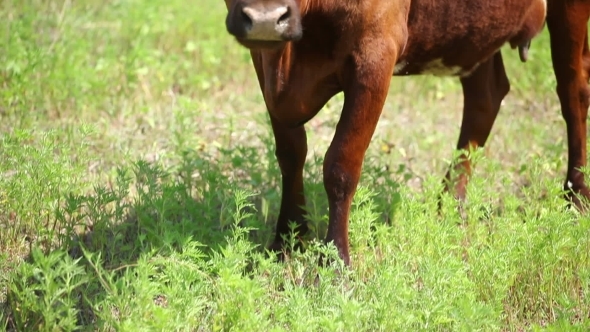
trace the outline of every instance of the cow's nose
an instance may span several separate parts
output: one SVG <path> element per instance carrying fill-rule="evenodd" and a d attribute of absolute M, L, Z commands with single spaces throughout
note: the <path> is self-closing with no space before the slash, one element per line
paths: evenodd
<path fill-rule="evenodd" d="M 289 29 L 291 14 L 291 9 L 287 6 L 279 6 L 269 10 L 260 10 L 256 8 L 246 6 L 242 8 L 242 17 L 246 38 L 251 40 L 270 41 L 280 41 L 285 39 L 285 34 Z"/>

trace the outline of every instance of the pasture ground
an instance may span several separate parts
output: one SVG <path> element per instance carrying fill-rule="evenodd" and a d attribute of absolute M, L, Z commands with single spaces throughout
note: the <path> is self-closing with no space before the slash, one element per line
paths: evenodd
<path fill-rule="evenodd" d="M 590 326 L 590 219 L 566 207 L 561 191 L 566 165 L 566 134 L 556 95 L 546 32 L 533 42 L 528 64 L 519 63 L 516 51 L 503 49 L 512 85 L 487 146 L 472 156 L 477 163 L 466 206 L 467 221 L 458 216 L 455 202 L 446 196 L 441 216 L 436 213 L 436 198 L 458 136 L 462 103 L 460 87 L 456 79 L 431 77 L 393 78 L 389 97 L 367 157 L 351 217 L 352 268 L 336 275 L 339 265 L 317 268 L 318 254 L 335 255 L 335 248 L 319 246 L 326 229 L 327 205 L 322 183 L 321 163 L 342 105 L 342 96 L 336 96 L 308 126 L 310 149 L 305 177 L 311 233 L 306 239 L 307 250 L 280 264 L 265 255 L 263 248 L 270 241 L 279 206 L 279 176 L 268 121 L 247 52 L 232 40 L 223 27 L 225 10 L 221 0 L 57 0 L 5 0 L 0 3 L 0 330 L 19 331 L 179 331 L 312 331 L 457 331 L 588 330 Z"/>

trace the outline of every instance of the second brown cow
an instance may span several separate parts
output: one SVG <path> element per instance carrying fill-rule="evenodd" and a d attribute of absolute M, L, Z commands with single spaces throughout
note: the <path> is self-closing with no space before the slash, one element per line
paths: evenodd
<path fill-rule="evenodd" d="M 276 154 L 282 173 L 282 198 L 275 239 L 270 248 L 279 251 L 283 246 L 283 236 L 289 232 L 288 221 L 298 223 L 297 231 L 302 234 L 308 230 L 304 217 L 303 170 L 308 149 L 304 124 L 318 113 L 330 98 L 340 92 L 344 92 L 344 106 L 323 166 L 324 184 L 329 199 L 329 223 L 326 242 L 333 242 L 345 264 L 349 264 L 348 224 L 350 207 L 359 179 L 364 156 L 373 134 L 384 104 L 392 75 L 434 74 L 459 76 L 464 90 L 464 114 L 458 149 L 484 146 L 502 101 L 510 88 L 499 49 L 506 43 L 519 48 L 523 59 L 531 39 L 544 27 L 547 6 L 545 0 L 402 0 L 394 1 L 372 0 L 226 0 L 228 11 L 226 27 L 239 43 L 251 50 L 251 55 L 271 121 L 276 143 Z M 468 159 L 456 166 L 466 171 L 450 182 L 456 196 L 463 199 L 470 169 Z"/>

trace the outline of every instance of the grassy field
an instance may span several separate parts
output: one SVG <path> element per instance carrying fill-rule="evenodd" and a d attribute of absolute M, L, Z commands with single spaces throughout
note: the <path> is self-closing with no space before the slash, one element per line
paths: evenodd
<path fill-rule="evenodd" d="M 570 209 L 560 197 L 566 162 L 565 128 L 554 89 L 546 31 L 533 43 L 528 64 L 521 64 L 515 51 L 503 50 L 513 89 L 505 101 L 486 149 L 474 154 L 477 163 L 466 206 L 468 220 L 459 218 L 454 200 L 446 196 L 441 216 L 437 213 L 436 199 L 458 135 L 463 100 L 457 80 L 428 77 L 393 78 L 389 97 L 368 154 L 351 216 L 352 269 L 336 273 L 342 266 L 317 267 L 319 253 L 334 257 L 335 248 L 321 246 L 327 223 L 327 202 L 322 184 L 321 163 L 342 105 L 342 96 L 336 96 L 308 126 L 310 146 L 305 180 L 311 233 L 306 239 L 306 253 L 295 253 L 284 263 L 275 262 L 263 249 L 272 237 L 280 201 L 280 172 L 276 163 L 270 127 L 247 52 L 232 40 L 224 28 L 225 8 L 221 0 L 55 0 L 5 0 L 0 3 L 0 330 L 17 331 L 454 331 L 589 330 L 590 324 L 590 219 Z"/>

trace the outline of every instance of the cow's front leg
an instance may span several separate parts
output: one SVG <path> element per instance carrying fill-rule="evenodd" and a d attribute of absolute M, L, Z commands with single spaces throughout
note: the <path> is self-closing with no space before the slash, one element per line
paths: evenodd
<path fill-rule="evenodd" d="M 276 236 L 269 249 L 273 251 L 279 251 L 284 249 L 284 236 L 288 235 L 291 230 L 289 227 L 289 222 L 294 222 L 298 225 L 295 230 L 300 237 L 308 231 L 307 223 L 304 217 L 305 212 L 304 208 L 305 204 L 303 181 L 303 169 L 307 152 L 307 142 L 305 129 L 303 125 L 295 128 L 290 128 L 273 119 L 271 115 L 271 122 L 276 144 L 276 156 L 280 167 L 282 179 L 282 194 L 280 211 L 276 227 Z"/>
<path fill-rule="evenodd" d="M 378 122 L 389 87 L 395 61 L 395 51 L 379 53 L 375 52 L 366 56 L 355 56 L 341 77 L 345 100 L 342 113 L 336 128 L 335 135 L 326 154 L 323 166 L 324 185 L 329 201 L 329 224 L 325 243 L 333 242 L 345 264 L 350 265 L 348 233 L 349 214 L 352 201 L 359 179 L 364 156 Z"/>

